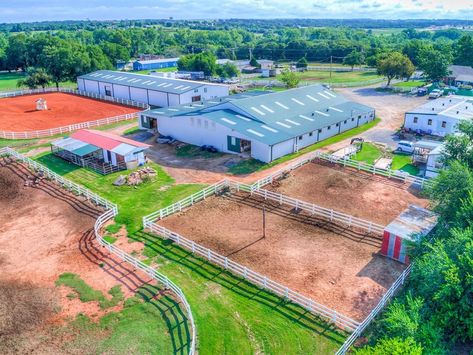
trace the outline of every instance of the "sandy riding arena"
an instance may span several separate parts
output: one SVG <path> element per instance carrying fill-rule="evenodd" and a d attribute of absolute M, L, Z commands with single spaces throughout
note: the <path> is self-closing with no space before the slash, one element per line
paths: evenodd
<path fill-rule="evenodd" d="M 359 218 L 385 225 L 389 223 L 411 204 L 415 204 L 424 207 L 428 206 L 428 200 L 420 196 L 420 191 L 414 188 L 405 185 L 401 182 L 364 172 L 334 164 L 316 161 L 305 165 L 291 172 L 288 177 L 279 181 L 272 186 L 266 186 L 267 189 L 327 208 L 332 209 L 352 215 Z"/>
<path fill-rule="evenodd" d="M 105 295 L 113 286 L 120 285 L 125 297 L 132 296 L 139 287 L 150 281 L 150 278 L 137 272 L 127 264 L 108 254 L 95 240 L 93 226 L 96 219 L 103 211 L 92 204 L 63 190 L 56 185 L 44 179 L 35 185 L 25 186 L 25 181 L 36 181 L 33 173 L 24 166 L 7 158 L 0 158 L 0 343 L 8 344 L 16 339 L 27 339 L 27 331 L 35 333 L 46 327 L 60 324 L 82 313 L 96 321 L 107 312 L 120 310 L 121 305 L 102 310 L 96 301 L 84 303 L 77 299 L 69 298 L 71 290 L 67 286 L 56 287 L 55 283 L 62 273 L 74 273 L 96 290 L 102 291 Z M 29 344 L 27 348 L 16 349 L 24 352 L 35 344 Z M 131 245 L 125 241 L 130 252 Z M 28 353 L 36 352 L 31 349 Z"/>
<path fill-rule="evenodd" d="M 199 243 L 313 299 L 344 314 L 360 320 L 368 314 L 405 267 L 401 264 L 378 255 L 381 244 L 380 237 L 352 231 L 308 215 L 301 211 L 295 211 L 290 207 L 261 199 L 242 192 L 208 198 L 177 214 L 165 218 L 157 223 L 185 237 Z M 262 210 L 264 204 L 266 212 L 266 237 L 262 238 Z"/>
<path fill-rule="evenodd" d="M 19 96 L 11 98 L 4 98 L 0 99 L 0 130 L 18 132 L 47 129 L 65 126 L 73 124 L 101 119 L 129 113 L 137 112 L 139 109 L 93 99 L 71 94 L 59 93 L 48 93 L 44 94 Z M 47 102 L 48 110 L 40 111 L 36 111 L 36 101 L 40 98 L 44 98 Z"/>

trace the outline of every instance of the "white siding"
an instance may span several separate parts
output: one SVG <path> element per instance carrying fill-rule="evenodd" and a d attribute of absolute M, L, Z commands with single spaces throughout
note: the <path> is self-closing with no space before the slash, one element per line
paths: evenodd
<path fill-rule="evenodd" d="M 149 102 L 150 106 L 151 105 L 162 107 L 167 107 L 168 105 L 168 97 L 167 93 L 152 90 L 148 90 Z"/>
<path fill-rule="evenodd" d="M 84 79 L 80 78 L 77 79 L 78 89 L 80 91 L 84 91 L 86 90 L 85 86 Z"/>
<path fill-rule="evenodd" d="M 180 104 L 180 95 L 174 94 L 168 94 L 169 98 L 169 106 L 175 106 Z"/>
<path fill-rule="evenodd" d="M 341 125 L 340 132 L 343 132 L 356 127 L 357 125 L 357 119 L 355 118 L 347 118 L 347 119 L 341 122 L 340 125 Z"/>
<path fill-rule="evenodd" d="M 424 114 L 406 113 L 405 117 L 404 126 L 409 129 L 416 131 L 432 134 L 432 135 L 443 136 L 456 132 L 459 119 L 454 118 L 446 116 L 434 114 Z M 445 122 L 445 127 L 441 127 L 443 122 Z M 429 120 L 431 120 L 431 124 L 429 124 Z M 417 123 L 415 121 L 417 117 Z"/>
<path fill-rule="evenodd" d="M 263 162 L 267 163 L 271 161 L 271 147 L 263 143 L 256 141 L 252 141 L 251 144 L 251 157 L 252 157 Z"/>
<path fill-rule="evenodd" d="M 309 133 L 307 133 L 301 136 L 297 137 L 296 142 L 297 150 L 313 144 L 317 142 L 317 129 L 316 131 Z"/>
<path fill-rule="evenodd" d="M 130 95 L 129 88 L 128 86 L 113 84 L 113 91 L 114 97 L 128 100 L 130 99 Z"/>
<path fill-rule="evenodd" d="M 294 152 L 294 139 L 290 139 L 290 140 L 285 141 L 274 145 L 272 149 L 272 159 L 274 160 L 285 155 L 289 154 Z"/>
<path fill-rule="evenodd" d="M 99 94 L 98 83 L 97 81 L 88 80 L 84 80 L 85 87 L 85 91 L 93 93 Z"/>
<path fill-rule="evenodd" d="M 145 89 L 130 87 L 130 95 L 132 100 L 145 103 L 148 103 L 147 90 Z"/>

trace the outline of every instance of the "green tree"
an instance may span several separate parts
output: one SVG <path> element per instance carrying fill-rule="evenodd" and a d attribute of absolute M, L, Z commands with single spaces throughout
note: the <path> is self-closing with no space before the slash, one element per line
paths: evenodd
<path fill-rule="evenodd" d="M 249 65 L 254 67 L 259 68 L 260 66 L 260 65 L 255 57 L 252 57 L 250 61 L 249 60 Z"/>
<path fill-rule="evenodd" d="M 202 71 L 206 76 L 210 76 L 215 75 L 217 70 L 217 66 L 216 61 L 217 59 L 215 55 L 209 52 L 203 52 L 196 54 L 189 54 L 181 57 L 178 62 L 178 69 L 188 71 Z"/>
<path fill-rule="evenodd" d="M 300 81 L 300 77 L 297 73 L 289 71 L 290 70 L 284 70 L 281 74 L 279 80 L 285 84 L 286 88 L 291 89 L 291 88 L 295 88 L 299 85 Z"/>
<path fill-rule="evenodd" d="M 473 37 L 470 35 L 466 35 L 461 37 L 455 46 L 455 51 L 456 55 L 454 61 L 455 64 L 460 65 L 469 66 L 473 67 Z"/>
<path fill-rule="evenodd" d="M 343 64 L 345 65 L 349 65 L 353 71 L 355 66 L 358 65 L 362 65 L 365 61 L 363 53 L 357 50 L 353 50 L 351 53 L 346 56 L 343 60 Z"/>
<path fill-rule="evenodd" d="M 392 52 L 387 54 L 385 58 L 379 60 L 377 64 L 377 70 L 379 74 L 384 76 L 388 79 L 387 86 L 389 86 L 393 78 L 402 79 L 408 79 L 413 73 L 415 69 L 414 66 L 408 57 L 398 52 Z"/>
<path fill-rule="evenodd" d="M 48 74 L 44 68 L 28 68 L 26 71 L 27 75 L 23 78 L 18 81 L 17 86 L 20 87 L 25 86 L 31 89 L 35 89 L 39 87 L 46 88 L 52 80 L 51 76 Z"/>
<path fill-rule="evenodd" d="M 21 34 L 10 36 L 8 40 L 8 46 L 6 50 L 6 68 L 10 71 L 12 70 L 25 69 L 27 65 L 26 55 L 27 51 L 27 40 L 26 35 L 21 33 Z"/>
<path fill-rule="evenodd" d="M 302 58 L 298 60 L 296 64 L 296 68 L 298 68 L 307 69 L 308 65 L 308 62 L 306 58 L 304 57 L 302 57 Z"/>
<path fill-rule="evenodd" d="M 473 170 L 473 122 L 464 120 L 458 126 L 458 133 L 456 134 L 448 135 L 445 140 L 442 152 L 442 161 L 447 166 L 456 161 L 460 162 L 465 165 L 471 170 Z"/>
<path fill-rule="evenodd" d="M 434 81 L 438 81 L 444 77 L 449 76 L 448 67 L 451 63 L 451 57 L 447 54 L 442 51 L 434 49 L 428 49 L 422 50 L 419 56 L 419 67 L 423 70 L 426 77 Z"/>
<path fill-rule="evenodd" d="M 237 67 L 236 67 L 234 63 L 228 62 L 224 64 L 217 67 L 217 73 L 220 77 L 227 78 L 232 78 L 238 76 L 239 72 Z"/>
<path fill-rule="evenodd" d="M 375 346 L 368 346 L 354 351 L 353 353 L 356 355 L 422 355 L 423 350 L 421 346 L 417 344 L 413 338 L 409 338 L 403 339 L 399 337 L 395 337 L 393 338 L 386 338 L 379 341 L 377 343 Z"/>

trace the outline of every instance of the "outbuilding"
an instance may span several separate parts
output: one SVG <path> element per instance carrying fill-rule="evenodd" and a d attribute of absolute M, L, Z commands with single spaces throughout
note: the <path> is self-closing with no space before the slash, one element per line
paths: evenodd
<path fill-rule="evenodd" d="M 133 62 L 133 70 L 137 71 L 144 70 L 162 69 L 164 68 L 177 67 L 177 63 L 179 59 L 180 58 L 163 58 L 161 59 L 141 60 L 137 60 Z"/>
<path fill-rule="evenodd" d="M 395 260 L 408 264 L 409 260 L 407 253 L 410 243 L 417 242 L 420 238 L 425 236 L 437 225 L 438 215 L 431 211 L 415 205 L 409 205 L 409 207 L 405 210 L 385 228 L 381 250 L 381 254 Z"/>
<path fill-rule="evenodd" d="M 464 120 L 473 120 L 473 97 L 457 96 L 452 96 L 444 97 L 430 101 L 410 111 L 405 113 L 404 128 L 417 133 L 433 135 L 442 137 L 457 132 L 459 123 Z"/>
<path fill-rule="evenodd" d="M 195 102 L 227 96 L 229 93 L 229 87 L 225 85 L 187 80 L 168 78 L 132 73 L 101 70 L 77 77 L 79 91 L 83 91 L 127 100 L 132 100 L 157 107 L 166 107 Z"/>
<path fill-rule="evenodd" d="M 141 165 L 145 164 L 145 160 L 144 151 L 151 146 L 107 132 L 85 129 L 73 133 L 70 137 L 66 137 L 52 142 L 51 149 L 53 154 L 82 167 L 87 167 L 102 174 L 107 174 L 122 170 L 131 169 Z"/>
<path fill-rule="evenodd" d="M 218 151 L 250 156 L 263 162 L 270 162 L 285 155 L 296 152 L 303 148 L 371 121 L 375 118 L 375 110 L 370 107 L 349 101 L 339 94 L 332 91 L 321 85 L 313 85 L 280 92 L 257 91 L 228 96 L 224 98 L 209 100 L 166 108 L 143 111 L 140 115 L 140 127 L 151 130 L 159 134 L 172 137 L 179 141 L 199 146 L 214 146 Z"/>

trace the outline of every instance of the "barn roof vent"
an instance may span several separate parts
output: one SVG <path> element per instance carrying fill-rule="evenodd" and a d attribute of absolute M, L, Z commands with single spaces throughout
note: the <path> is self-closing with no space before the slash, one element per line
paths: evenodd
<path fill-rule="evenodd" d="M 315 112 L 311 112 L 313 113 L 310 115 L 315 116 Z"/>

